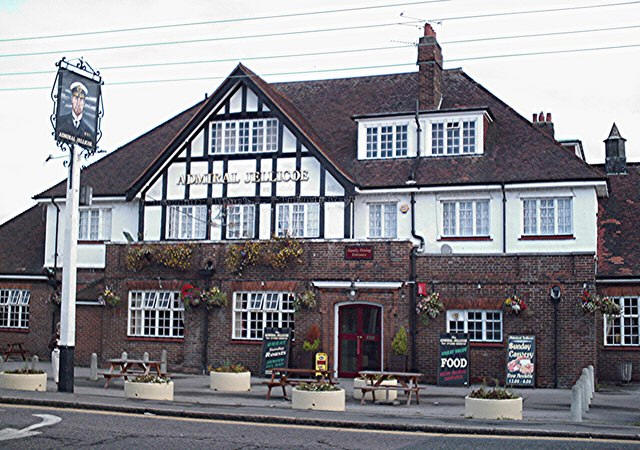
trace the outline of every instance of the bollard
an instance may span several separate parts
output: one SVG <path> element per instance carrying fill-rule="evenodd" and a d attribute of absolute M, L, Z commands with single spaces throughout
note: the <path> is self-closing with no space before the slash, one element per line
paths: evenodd
<path fill-rule="evenodd" d="M 0 356 L 0 367 L 2 367 L 3 366 L 5 361 L 4 360 L 3 356 L 1 354 Z"/>
<path fill-rule="evenodd" d="M 591 380 L 588 369 L 583 367 L 582 371 L 582 375 L 581 376 L 585 379 L 587 387 L 587 396 L 588 404 L 590 405 L 591 400 L 593 396 L 592 393 L 592 389 Z"/>
<path fill-rule="evenodd" d="M 89 377 L 91 381 L 97 381 L 98 379 L 98 368 L 97 370 L 98 364 L 97 356 L 96 352 L 91 354 L 90 373 L 90 377 Z"/>
<path fill-rule="evenodd" d="M 579 387 L 580 385 L 581 397 L 581 402 L 583 416 L 588 410 L 588 398 L 586 381 L 582 376 L 578 381 Z"/>
<path fill-rule="evenodd" d="M 34 371 L 38 369 L 38 365 L 39 359 L 37 355 L 33 355 L 31 362 L 31 370 L 35 370 Z"/>
<path fill-rule="evenodd" d="M 582 422 L 582 410 L 581 395 L 580 388 L 577 383 L 572 387 L 571 394 L 571 419 L 576 422 Z"/>
<path fill-rule="evenodd" d="M 123 351 L 121 355 L 121 359 L 123 360 L 127 360 L 128 359 L 128 355 L 126 351 Z"/>
<path fill-rule="evenodd" d="M 592 388 L 592 393 L 595 393 L 595 371 L 593 365 L 589 365 L 587 368 L 590 376 Z"/>
<path fill-rule="evenodd" d="M 164 374 L 168 373 L 167 372 L 167 352 L 164 348 L 161 353 L 161 372 Z"/>
<path fill-rule="evenodd" d="M 148 363 L 149 361 L 149 354 L 148 352 L 144 352 L 143 355 L 143 361 L 144 363 Z"/>

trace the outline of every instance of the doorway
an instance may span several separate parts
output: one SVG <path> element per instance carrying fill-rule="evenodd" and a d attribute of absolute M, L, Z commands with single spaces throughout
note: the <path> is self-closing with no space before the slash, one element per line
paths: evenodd
<path fill-rule="evenodd" d="M 382 370 L 382 340 L 381 335 L 382 307 L 369 304 L 349 304 L 339 307 L 338 314 L 338 377 L 355 377 L 360 370 Z"/>

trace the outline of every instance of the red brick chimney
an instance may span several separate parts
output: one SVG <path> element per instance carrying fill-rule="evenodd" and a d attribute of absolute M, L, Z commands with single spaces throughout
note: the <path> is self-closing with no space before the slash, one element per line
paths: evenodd
<path fill-rule="evenodd" d="M 552 119 L 551 113 L 546 113 L 546 118 L 544 113 L 540 112 L 539 114 L 533 113 L 533 119 L 532 123 L 543 131 L 550 135 L 553 139 L 555 134 L 554 129 L 554 125 Z"/>
<path fill-rule="evenodd" d="M 441 48 L 437 41 L 435 32 L 429 23 L 426 23 L 424 27 L 424 36 L 420 38 L 418 46 L 418 54 L 417 65 L 419 66 L 418 83 L 419 90 L 418 97 L 420 110 L 427 110 L 438 109 L 442 96 L 442 55 Z"/>

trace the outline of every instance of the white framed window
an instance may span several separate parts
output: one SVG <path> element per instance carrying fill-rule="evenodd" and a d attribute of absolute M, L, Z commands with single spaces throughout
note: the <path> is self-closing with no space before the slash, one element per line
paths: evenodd
<path fill-rule="evenodd" d="M 319 237 L 319 203 L 293 203 L 291 204 L 278 204 L 276 221 L 277 223 L 277 236 L 303 237 Z"/>
<path fill-rule="evenodd" d="M 254 205 L 229 205 L 227 208 L 227 216 L 226 229 L 227 239 L 250 239 L 254 237 L 255 213 L 255 209 Z"/>
<path fill-rule="evenodd" d="M 129 291 L 128 318 L 128 335 L 139 337 L 157 337 L 180 338 L 184 337 L 184 305 L 177 291 L 148 291 Z"/>
<path fill-rule="evenodd" d="M 408 124 L 382 124 L 376 125 L 366 126 L 366 147 L 365 158 L 384 158 L 405 157 L 408 153 Z"/>
<path fill-rule="evenodd" d="M 388 202 L 384 203 L 369 203 L 369 238 L 397 238 L 397 204 L 394 202 Z"/>
<path fill-rule="evenodd" d="M 636 346 L 640 345 L 640 297 L 622 297 L 618 298 L 613 298 L 614 302 L 620 306 L 620 315 L 612 316 L 605 315 L 603 319 L 604 325 L 604 344 L 607 346 L 627 346 L 629 345 Z"/>
<path fill-rule="evenodd" d="M 457 200 L 455 201 L 442 201 L 443 220 L 442 221 L 442 236 L 446 237 L 483 236 L 489 236 L 490 232 L 489 219 L 489 200 Z"/>
<path fill-rule="evenodd" d="M 435 120 L 431 122 L 431 155 L 446 155 L 475 154 L 480 152 L 477 139 L 478 131 L 478 120 L 474 118 L 463 118 L 459 119 L 453 119 Z"/>
<path fill-rule="evenodd" d="M 502 342 L 502 311 L 498 310 L 447 310 L 447 332 L 452 333 L 464 333 L 468 334 L 470 341 L 487 342 Z"/>
<path fill-rule="evenodd" d="M 211 122 L 210 127 L 210 152 L 216 154 L 252 153 L 263 152 L 272 152 L 277 151 L 278 135 L 278 119 L 252 119 L 250 120 L 236 120 Z"/>
<path fill-rule="evenodd" d="M 29 307 L 31 294 L 29 290 L 13 289 L 0 289 L 0 328 L 29 328 Z"/>
<path fill-rule="evenodd" d="M 571 235 L 573 232 L 573 227 L 572 198 L 553 198 L 539 198 L 523 199 L 523 235 Z"/>
<path fill-rule="evenodd" d="M 207 215 L 207 205 L 172 205 L 168 207 L 167 222 L 167 237 L 170 239 L 206 239 L 206 229 L 208 224 Z"/>
<path fill-rule="evenodd" d="M 295 294 L 288 292 L 233 292 L 233 316 L 232 339 L 243 339 L 258 340 L 262 339 L 264 328 L 270 327 L 281 328 L 290 328 L 293 334 L 294 326 L 294 315 L 295 311 L 293 302 Z"/>
<path fill-rule="evenodd" d="M 100 240 L 107 241 L 111 240 L 111 224 L 112 220 L 111 215 L 111 209 L 107 208 L 79 208 L 79 229 L 78 240 L 82 241 L 93 240 Z"/>

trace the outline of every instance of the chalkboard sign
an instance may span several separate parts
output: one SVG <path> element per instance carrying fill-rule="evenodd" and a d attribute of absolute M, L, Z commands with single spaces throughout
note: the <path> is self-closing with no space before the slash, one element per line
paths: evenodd
<path fill-rule="evenodd" d="M 506 384 L 513 386 L 522 386 L 535 387 L 535 336 L 508 335 L 507 358 L 507 367 Z"/>
<path fill-rule="evenodd" d="M 440 335 L 439 344 L 438 381 L 438 385 L 449 386 L 466 386 L 469 382 L 469 342 L 467 334 L 453 334 L 448 333 Z"/>
<path fill-rule="evenodd" d="M 291 330 L 288 328 L 265 328 L 263 335 L 262 358 L 261 373 L 266 376 L 271 374 L 271 369 L 279 367 L 288 367 L 291 335 Z"/>

